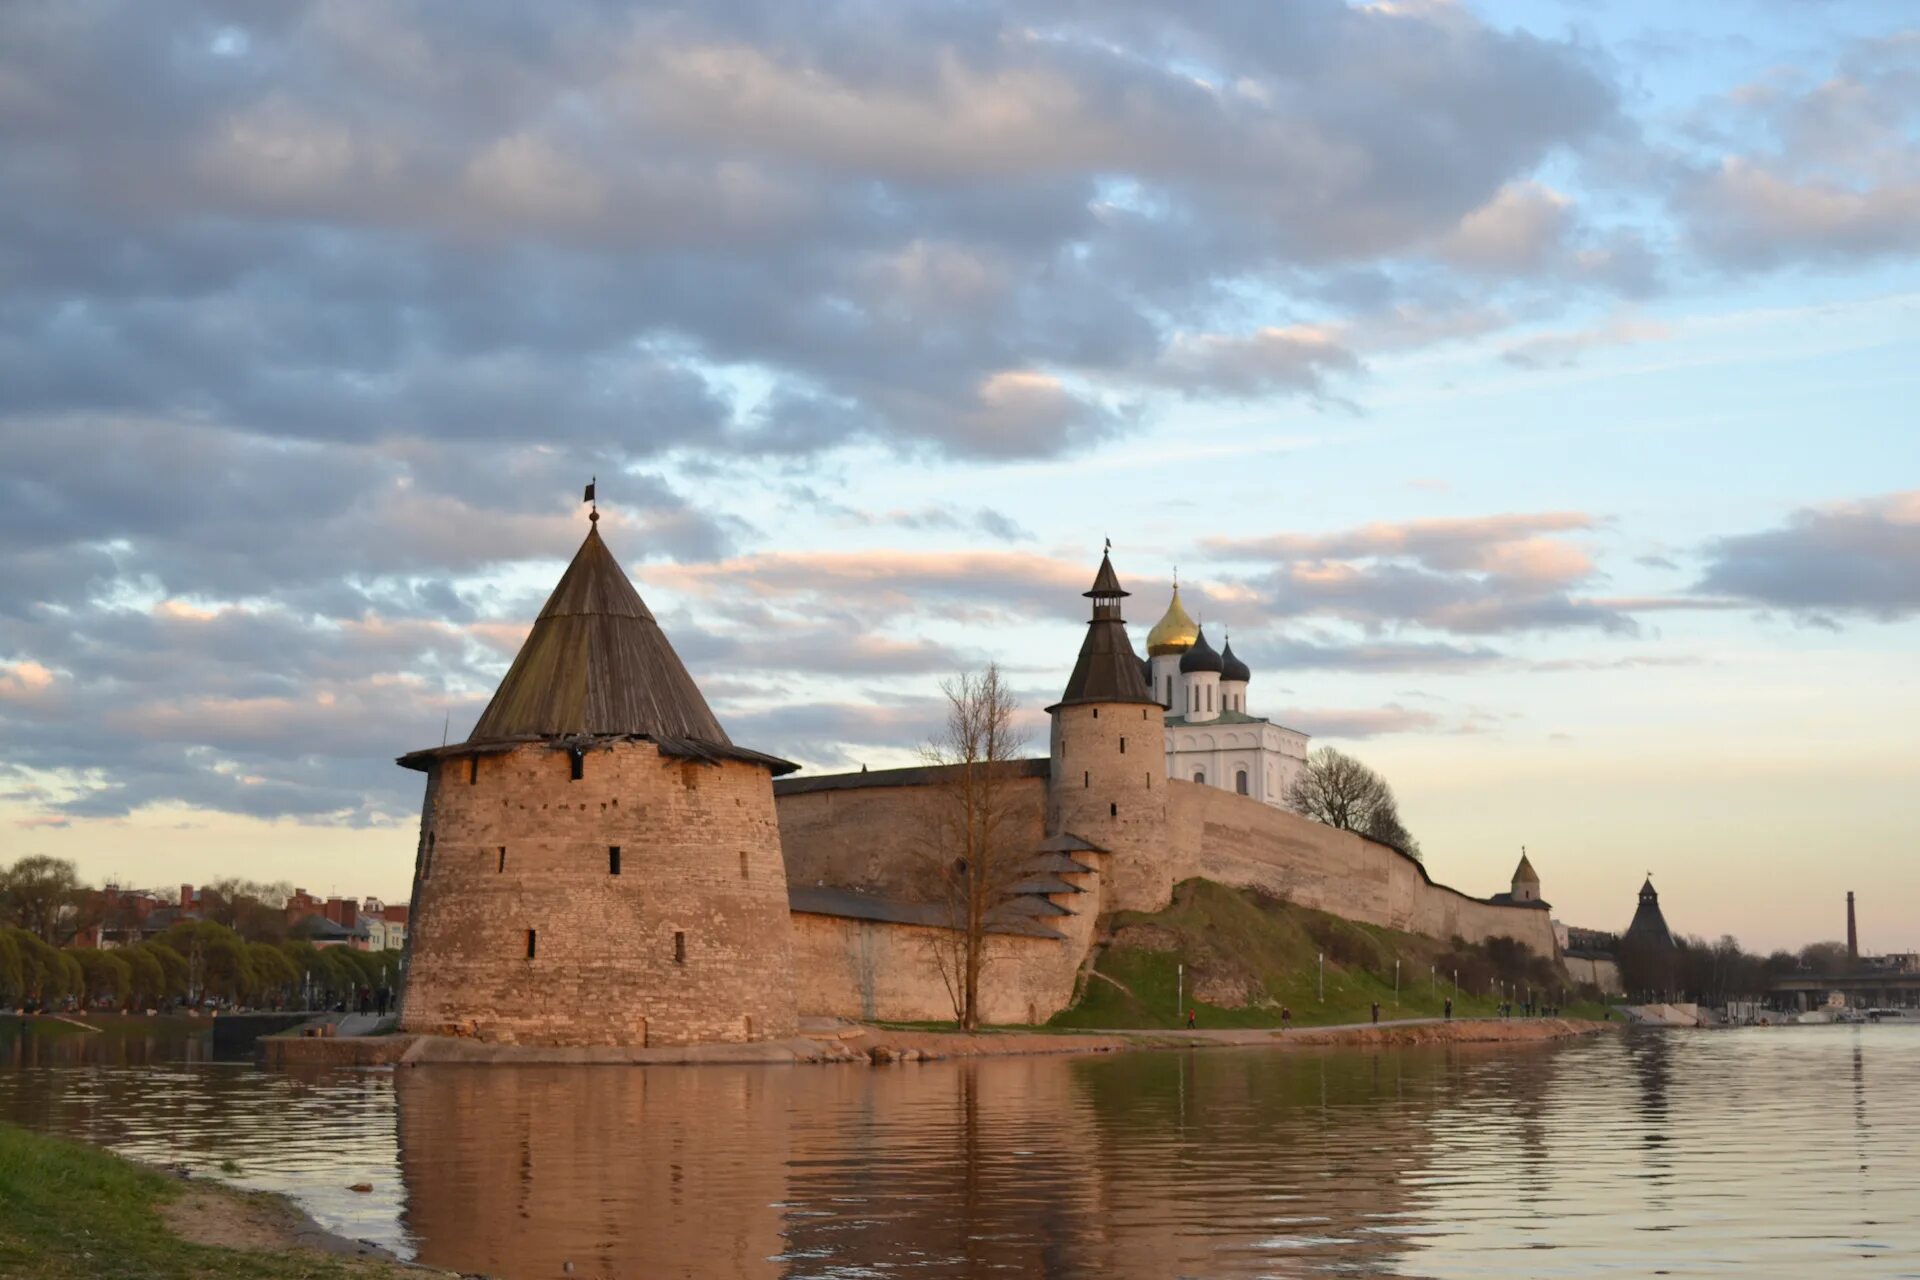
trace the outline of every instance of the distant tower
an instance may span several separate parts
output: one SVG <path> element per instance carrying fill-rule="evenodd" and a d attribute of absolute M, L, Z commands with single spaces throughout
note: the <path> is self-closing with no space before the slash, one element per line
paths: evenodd
<path fill-rule="evenodd" d="M 1847 949 L 1850 966 L 1857 966 L 1859 954 L 1855 912 L 1855 896 L 1853 891 L 1847 891 Z"/>
<path fill-rule="evenodd" d="M 1081 652 L 1060 701 L 1051 707 L 1051 770 L 1047 822 L 1049 834 L 1074 834 L 1108 852 L 1108 908 L 1155 910 L 1166 903 L 1171 886 L 1162 869 L 1167 817 L 1164 754 L 1164 713 L 1148 688 L 1142 662 L 1133 652 L 1120 607 L 1125 596 L 1108 557 L 1104 555 L 1092 588 L 1084 594 L 1094 602 Z"/>
<path fill-rule="evenodd" d="M 402 1024 L 405 1031 L 466 1033 L 491 1042 L 572 1045 L 664 1045 L 787 1038 L 796 1033 L 788 895 L 770 778 L 797 766 L 733 745 L 594 525 L 556 587 L 467 742 L 410 753 L 398 762 L 428 775 L 414 879 Z"/>
<path fill-rule="evenodd" d="M 1511 898 L 1516 903 L 1530 903 L 1540 901 L 1541 893 L 1541 883 L 1524 850 L 1522 857 L 1512 877 L 1511 886 Z"/>
<path fill-rule="evenodd" d="M 1628 928 L 1621 938 L 1617 953 L 1621 977 L 1628 993 L 1638 999 L 1661 1000 L 1672 998 L 1678 979 L 1677 968 L 1678 948 L 1662 912 L 1649 874 L 1639 893 L 1637 909 Z"/>
<path fill-rule="evenodd" d="M 1677 947 L 1659 904 L 1657 891 L 1652 887 L 1650 874 L 1639 892 L 1636 912 L 1622 940 L 1623 944 L 1630 943 L 1662 951 L 1675 951 Z"/>

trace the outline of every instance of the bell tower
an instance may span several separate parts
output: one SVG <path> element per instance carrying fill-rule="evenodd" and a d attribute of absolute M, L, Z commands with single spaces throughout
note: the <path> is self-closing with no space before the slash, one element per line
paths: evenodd
<path fill-rule="evenodd" d="M 1084 642 L 1061 700 L 1048 709 L 1051 719 L 1051 767 L 1047 823 L 1049 833 L 1076 835 L 1108 853 L 1106 909 L 1156 910 L 1170 900 L 1171 882 L 1164 865 L 1167 818 L 1164 711 L 1147 686 L 1147 678 L 1127 634 L 1120 601 L 1129 594 L 1121 586 L 1106 554 L 1086 595 L 1093 602 Z"/>

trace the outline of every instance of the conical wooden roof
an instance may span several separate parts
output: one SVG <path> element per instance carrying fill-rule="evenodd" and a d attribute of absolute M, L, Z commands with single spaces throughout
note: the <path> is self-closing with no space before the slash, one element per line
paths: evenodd
<path fill-rule="evenodd" d="M 1108 557 L 1104 556 L 1092 589 L 1083 594 L 1094 599 L 1093 614 L 1077 661 L 1059 705 L 1112 702 L 1157 704 L 1151 695 L 1141 660 L 1132 649 L 1118 600 L 1125 596 Z"/>
<path fill-rule="evenodd" d="M 509 670 L 466 741 L 474 743 L 524 738 L 587 735 L 628 735 L 691 740 L 724 747 L 732 744 L 656 621 L 593 526 L 551 595 Z"/>

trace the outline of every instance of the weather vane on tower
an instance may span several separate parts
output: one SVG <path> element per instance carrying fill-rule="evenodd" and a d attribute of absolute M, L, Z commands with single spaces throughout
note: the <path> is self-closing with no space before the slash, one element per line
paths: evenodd
<path fill-rule="evenodd" d="M 590 523 L 597 523 L 598 518 L 596 493 L 597 481 L 597 476 L 593 476 L 590 480 L 583 493 L 583 500 L 591 504 L 590 517 Z"/>

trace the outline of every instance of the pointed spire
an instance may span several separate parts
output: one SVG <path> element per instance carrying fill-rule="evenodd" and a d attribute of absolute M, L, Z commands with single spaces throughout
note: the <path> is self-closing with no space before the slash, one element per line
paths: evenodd
<path fill-rule="evenodd" d="M 1118 599 L 1131 595 L 1121 587 L 1111 564 L 1109 553 L 1103 553 L 1101 564 L 1091 588 L 1082 595 L 1097 600 L 1105 598 Z"/>
<path fill-rule="evenodd" d="M 1640 892 L 1637 910 L 1622 940 L 1623 944 L 1632 944 L 1670 950 L 1677 946 L 1658 902 L 1658 896 L 1652 885 L 1650 871 Z"/>
<path fill-rule="evenodd" d="M 1060 703 L 1117 702 L 1153 703 L 1141 661 L 1132 649 L 1121 610 L 1121 600 L 1131 594 L 1122 589 L 1108 554 L 1104 554 L 1092 588 L 1083 594 L 1094 601 L 1086 637 Z"/>
<path fill-rule="evenodd" d="M 728 747 L 730 741 L 649 610 L 600 536 L 595 522 L 546 603 L 509 670 L 468 738 L 468 742 L 571 735 L 628 734 L 690 739 Z"/>

